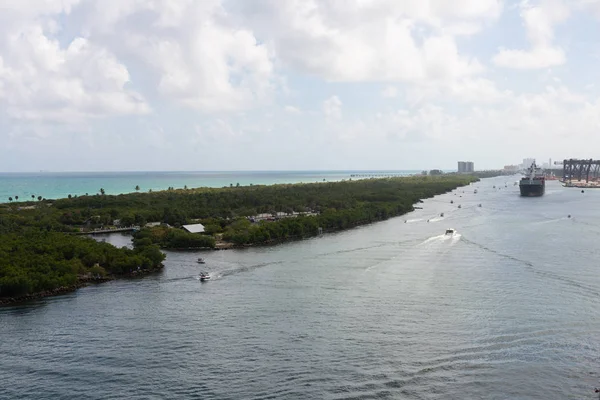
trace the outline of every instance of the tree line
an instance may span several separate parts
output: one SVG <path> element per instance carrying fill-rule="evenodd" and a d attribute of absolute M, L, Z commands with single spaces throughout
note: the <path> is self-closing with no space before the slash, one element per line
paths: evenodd
<path fill-rule="evenodd" d="M 8 233 L 0 234 L 0 297 L 12 297 L 35 293 L 75 284 L 84 276 L 124 275 L 139 270 L 152 270 L 160 267 L 165 257 L 158 247 L 149 243 L 141 243 L 133 249 L 118 248 L 110 244 L 96 241 L 90 238 L 64 234 L 59 232 L 50 232 L 38 229 L 26 229 L 17 233 Z"/>
<path fill-rule="evenodd" d="M 399 177 L 322 183 L 239 186 L 162 191 L 116 195 L 94 195 L 24 203 L 34 207 L 18 208 L 10 204 L 0 204 L 0 296 L 12 296 L 46 290 L 71 284 L 86 273 L 120 275 L 139 269 L 156 269 L 165 258 L 158 248 L 214 248 L 218 239 L 238 245 L 263 244 L 317 235 L 321 231 L 340 230 L 400 215 L 413 210 L 413 205 L 423 199 L 447 192 L 477 180 L 475 176 L 446 174 L 438 176 Z M 148 222 L 161 222 L 162 226 L 143 229 L 134 236 L 134 249 L 119 248 L 72 234 L 82 229 L 110 226 L 119 220 L 121 225 L 137 224 L 142 226 Z M 187 223 L 202 223 L 205 227 L 205 234 L 192 234 L 178 228 Z M 275 216 L 267 221 L 252 218 L 265 213 Z M 280 218 L 277 213 L 283 213 L 291 218 Z M 304 212 L 312 212 L 310 216 L 298 215 Z"/>

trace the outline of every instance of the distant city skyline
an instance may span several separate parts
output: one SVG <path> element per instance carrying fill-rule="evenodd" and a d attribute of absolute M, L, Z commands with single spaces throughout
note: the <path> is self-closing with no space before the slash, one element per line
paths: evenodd
<path fill-rule="evenodd" d="M 181 1 L 125 0 L 110 2 L 95 0 L 43 1 L 3 2 L 0 23 L 0 171 L 52 171 L 361 170 L 455 170 L 457 160 L 472 160 L 478 170 L 495 169 L 530 156 L 537 159 L 600 158 L 600 87 L 594 81 L 600 58 L 592 33 L 600 20 L 600 1 L 529 0 L 422 1 L 230 0 Z"/>

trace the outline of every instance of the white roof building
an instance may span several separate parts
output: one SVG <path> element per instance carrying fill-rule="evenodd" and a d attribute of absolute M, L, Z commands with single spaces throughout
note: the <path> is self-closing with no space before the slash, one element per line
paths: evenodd
<path fill-rule="evenodd" d="M 204 225 L 200 224 L 192 224 L 190 225 L 183 225 L 182 227 L 187 231 L 191 233 L 203 233 L 205 230 Z"/>

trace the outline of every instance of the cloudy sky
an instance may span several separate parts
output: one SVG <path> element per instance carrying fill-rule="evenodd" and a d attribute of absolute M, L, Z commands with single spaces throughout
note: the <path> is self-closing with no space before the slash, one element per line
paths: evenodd
<path fill-rule="evenodd" d="M 539 160 L 600 157 L 600 5 L 598 0 L 31 0 L 0 0 L 0 171 L 147 170 L 454 169 L 458 159 L 473 160 L 477 169 L 500 167 L 533 156 Z"/>

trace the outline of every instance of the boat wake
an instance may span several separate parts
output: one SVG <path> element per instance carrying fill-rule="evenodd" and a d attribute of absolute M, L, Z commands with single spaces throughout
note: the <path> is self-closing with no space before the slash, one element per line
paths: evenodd
<path fill-rule="evenodd" d="M 408 257 L 421 258 L 429 256 L 439 257 L 452 249 L 450 248 L 460 241 L 462 235 L 455 232 L 454 234 L 444 234 L 431 237 L 413 246 L 407 247 L 406 250 L 388 259 L 376 263 L 366 268 L 363 272 L 369 272 L 381 266 L 388 264 L 394 260 Z"/>
<path fill-rule="evenodd" d="M 461 239 L 462 235 L 456 232 L 452 235 L 448 234 L 444 234 L 431 237 L 418 244 L 417 246 L 422 246 L 433 243 L 437 243 L 448 242 L 452 244 L 456 243 Z"/>
<path fill-rule="evenodd" d="M 437 222 L 442 221 L 446 218 L 444 217 L 436 216 L 438 217 L 436 217 L 429 219 L 429 222 Z"/>
<path fill-rule="evenodd" d="M 539 277 L 545 279 L 552 280 L 561 284 L 567 285 L 574 289 L 574 294 L 586 296 L 593 296 L 600 299 L 600 290 L 595 286 L 586 284 L 566 276 L 561 275 L 557 273 L 539 268 L 533 263 L 498 251 L 476 242 L 464 238 L 465 243 L 475 246 L 483 250 L 494 254 L 500 257 L 513 261 L 522 265 L 529 271 Z"/>
<path fill-rule="evenodd" d="M 240 266 L 236 268 L 232 268 L 227 270 L 221 271 L 217 274 L 222 277 L 234 275 L 239 273 L 248 272 L 256 269 L 273 265 L 278 265 L 283 263 L 283 261 L 276 261 L 274 262 L 269 262 L 257 264 L 246 266 Z"/>

